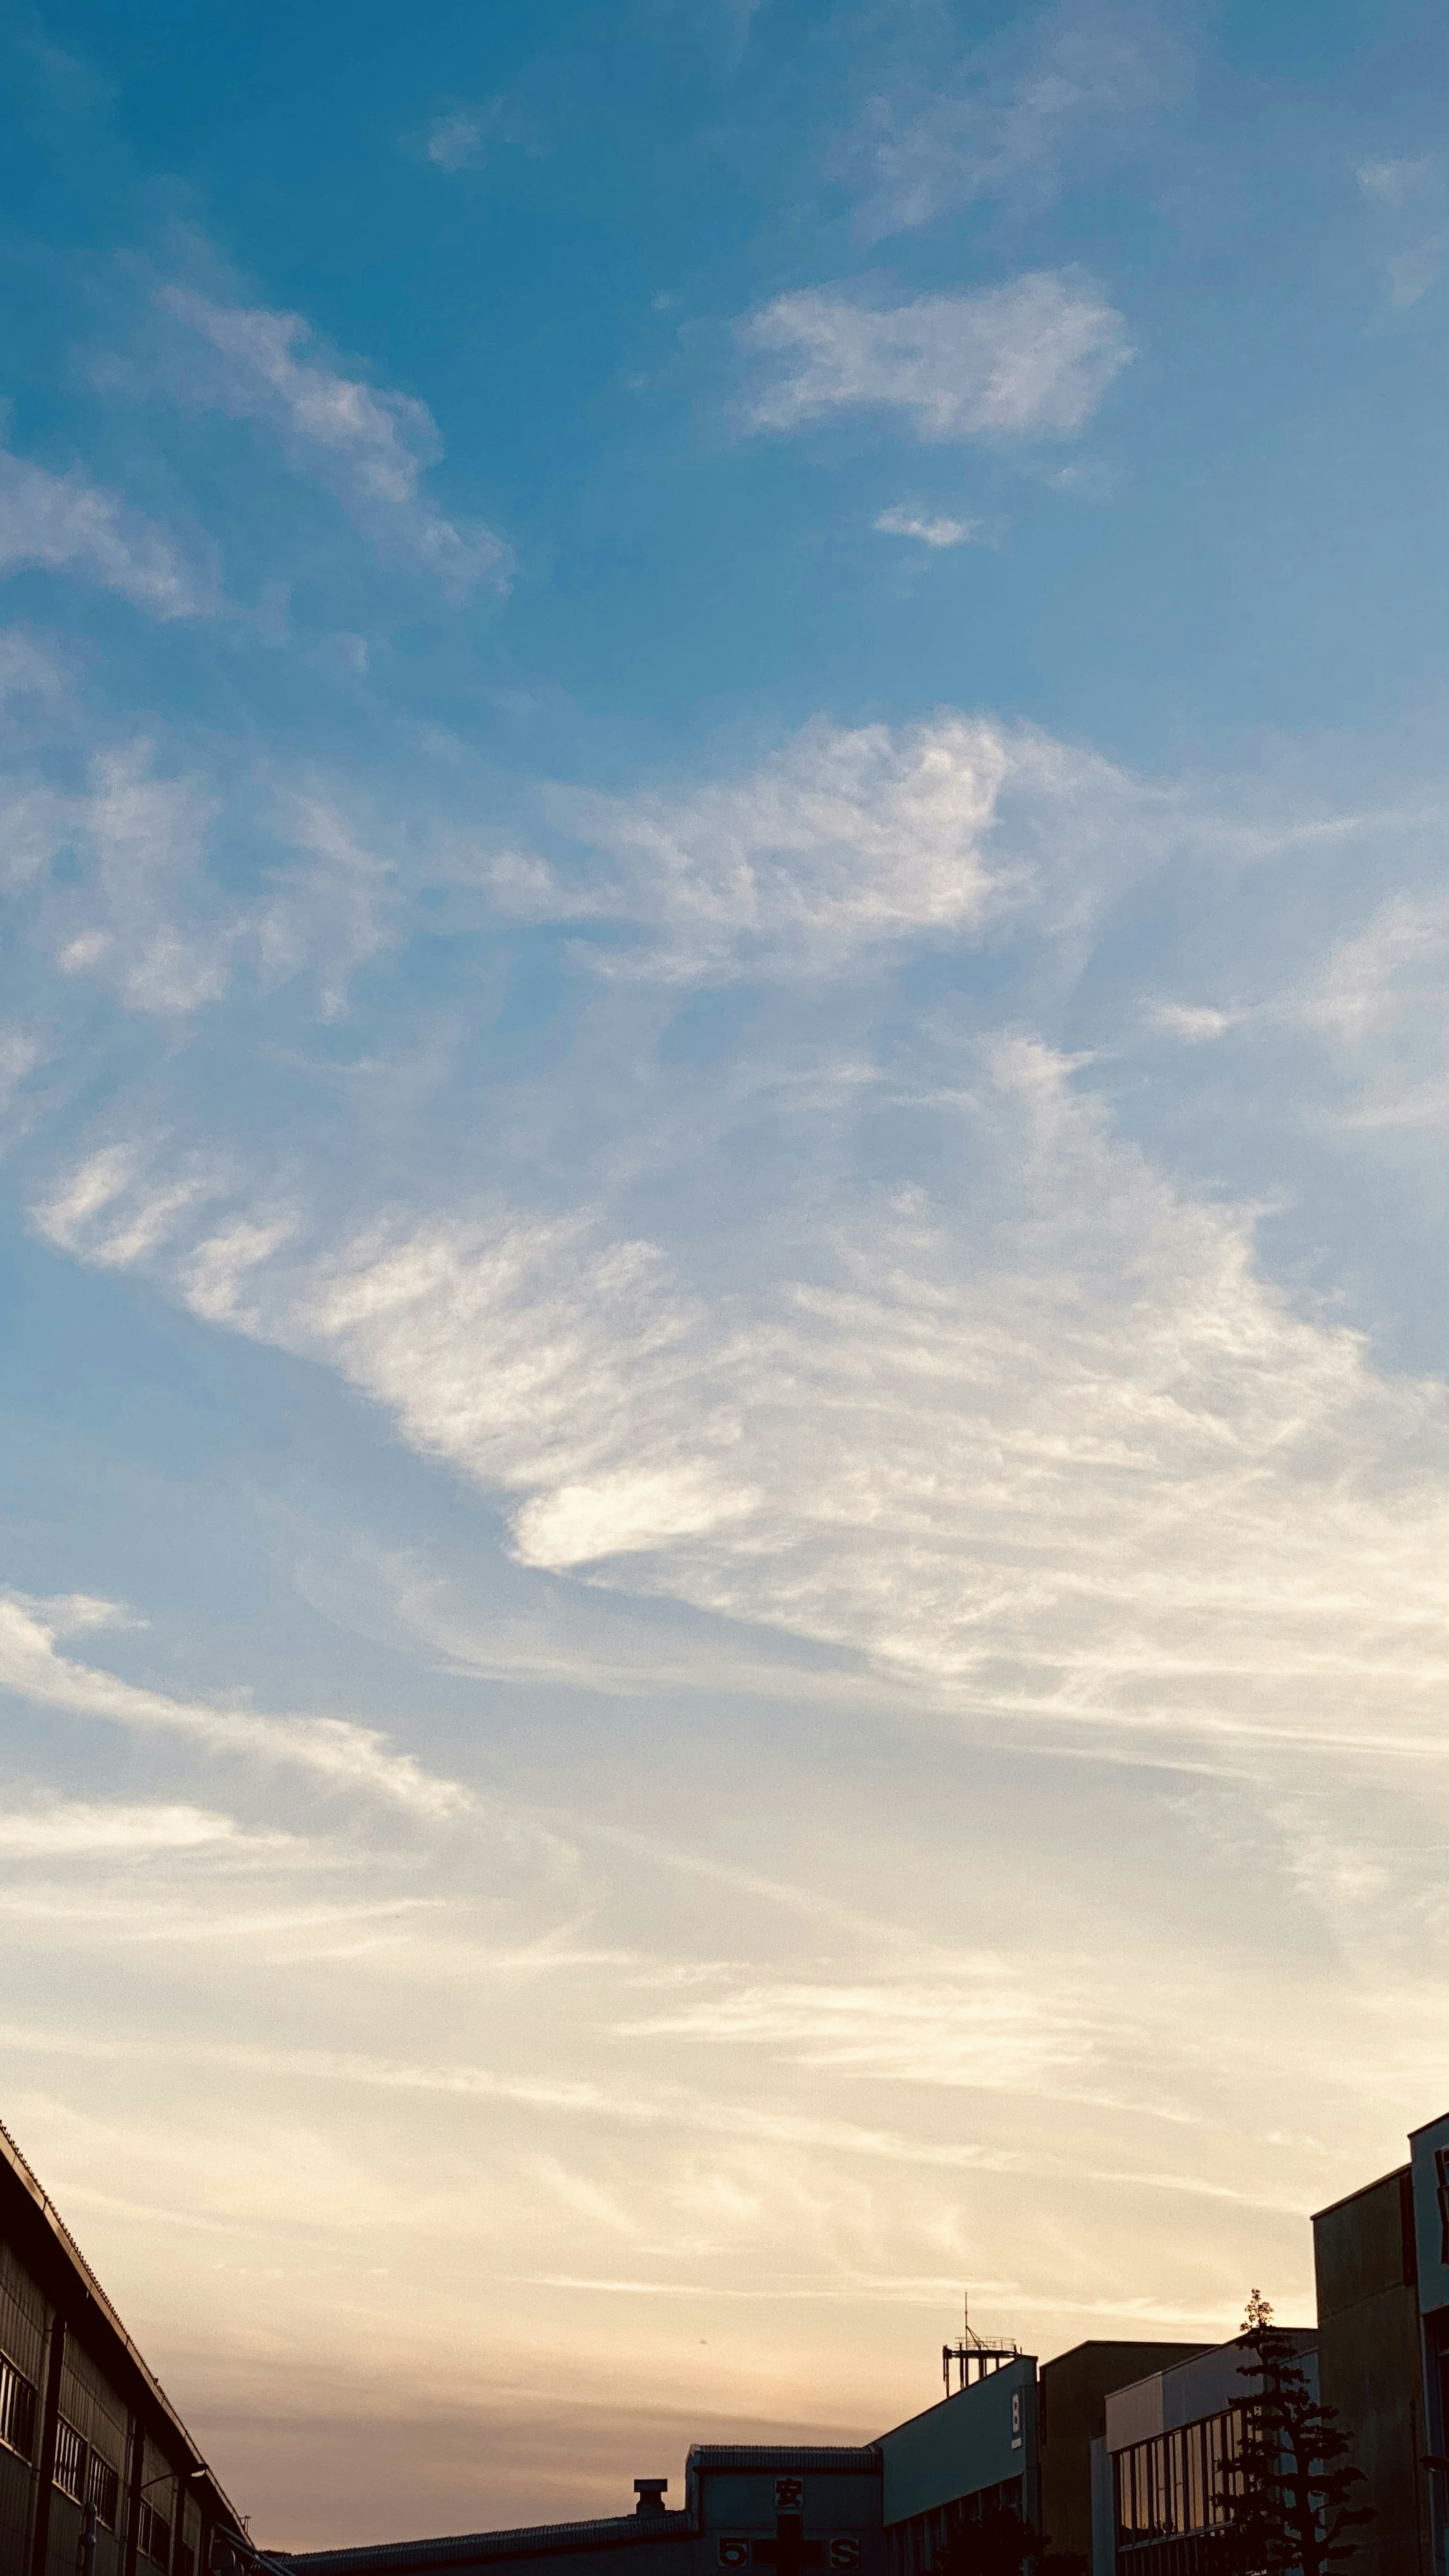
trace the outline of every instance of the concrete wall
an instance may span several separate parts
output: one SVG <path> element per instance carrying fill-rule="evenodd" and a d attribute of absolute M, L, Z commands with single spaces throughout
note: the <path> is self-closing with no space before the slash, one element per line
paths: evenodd
<path fill-rule="evenodd" d="M 1420 2465 L 1425 2436 L 1411 2175 L 1407 2165 L 1314 2216 L 1312 2221 L 1319 2311 L 1319 2373 L 1321 2402 L 1336 2411 L 1364 2477 L 1377 2518 L 1361 2535 L 1354 2576 L 1428 2576 L 1427 2484 Z"/>

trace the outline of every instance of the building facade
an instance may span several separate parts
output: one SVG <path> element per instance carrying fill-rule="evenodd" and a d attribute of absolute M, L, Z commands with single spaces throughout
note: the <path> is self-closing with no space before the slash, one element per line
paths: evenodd
<path fill-rule="evenodd" d="M 1092 2576 L 1227 2576 L 1239 2565 L 1233 2551 L 1227 2489 L 1233 2463 L 1240 2453 L 1244 2399 L 1251 2392 L 1244 2336 L 1209 2348 L 1106 2396 L 1103 2433 L 1092 2445 L 1093 2525 Z M 1316 2333 L 1294 2329 L 1288 2337 L 1314 2397 L 1318 2396 Z"/>
<path fill-rule="evenodd" d="M 244 2527 L 9 2135 L 0 2129 L 0 2576 L 188 2576 L 229 2576 L 252 2561 Z"/>
<path fill-rule="evenodd" d="M 1449 2121 L 1449 2114 L 1412 2133 L 1408 2162 L 1313 2216 L 1322 2401 L 1335 2409 L 1366 2481 L 1375 2519 L 1361 2538 L 1358 2576 L 1449 2576 Z"/>

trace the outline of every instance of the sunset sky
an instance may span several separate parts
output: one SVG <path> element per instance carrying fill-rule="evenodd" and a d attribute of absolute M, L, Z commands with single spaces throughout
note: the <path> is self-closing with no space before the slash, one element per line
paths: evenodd
<path fill-rule="evenodd" d="M 863 2438 L 932 2400 L 961 2312 L 1044 2356 L 1091 2336 L 1230 2332 L 1250 2285 L 1312 2320 L 1310 2211 L 1384 2170 L 1449 2098 L 1444 1167 L 1443 363 L 1449 222 L 1439 11 L 1415 0 L 1065 0 L 1047 8 L 785 0 L 41 5 L 5 35 L 0 700 L 4 738 L 3 1381 L 0 2110 L 260 2539 L 303 2544 L 621 2511 L 696 2438 Z"/>

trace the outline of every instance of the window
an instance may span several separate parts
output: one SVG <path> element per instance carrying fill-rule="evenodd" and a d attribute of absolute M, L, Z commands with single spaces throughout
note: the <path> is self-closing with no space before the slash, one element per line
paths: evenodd
<path fill-rule="evenodd" d="M 1242 2443 L 1242 2412 L 1235 2408 L 1222 2415 L 1193 2423 L 1114 2455 L 1118 2541 L 1124 2548 L 1220 2528 L 1229 2521 Z"/>
<path fill-rule="evenodd" d="M 171 2527 L 158 2511 L 143 2499 L 140 2514 L 139 2546 L 142 2553 L 163 2569 L 170 2566 Z"/>
<path fill-rule="evenodd" d="M 78 2502 L 85 2501 L 85 2478 L 88 2455 L 87 2445 L 78 2431 L 63 2418 L 59 2418 L 57 2427 L 53 2478 L 55 2485 Z"/>
<path fill-rule="evenodd" d="M 120 2480 L 118 2471 L 97 2452 L 93 2450 L 90 2455 L 85 2501 L 95 2509 L 98 2521 L 107 2529 L 115 2530 L 119 2500 Z"/>
<path fill-rule="evenodd" d="M 192 2545 L 183 2541 L 177 2543 L 176 2564 L 176 2576 L 194 2576 L 195 2566 L 195 2553 Z"/>
<path fill-rule="evenodd" d="M 0 2441 L 29 2460 L 33 2453 L 36 2404 L 36 2389 L 4 2354 L 0 2354 Z"/>
<path fill-rule="evenodd" d="M 1187 2458 L 1190 2445 L 1185 2430 L 1176 2430 L 1167 2437 L 1167 2528 L 1178 2535 L 1191 2527 L 1187 2520 Z"/>
<path fill-rule="evenodd" d="M 1196 2424 L 1186 2428 L 1183 2437 L 1186 2454 L 1186 2529 L 1193 2532 L 1205 2529 L 1209 2521 L 1207 2503 L 1209 2491 L 1204 2476 L 1205 2449 L 1204 2438 L 1208 2428 L 1205 2424 Z"/>

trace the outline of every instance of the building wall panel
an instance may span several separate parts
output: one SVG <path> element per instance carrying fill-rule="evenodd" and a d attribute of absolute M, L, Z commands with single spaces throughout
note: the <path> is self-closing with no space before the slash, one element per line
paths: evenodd
<path fill-rule="evenodd" d="M 1021 2357 L 882 2437 L 884 2521 L 889 2526 L 1013 2478 L 1035 2475 L 1036 2361 L 1030 2355 Z"/>

